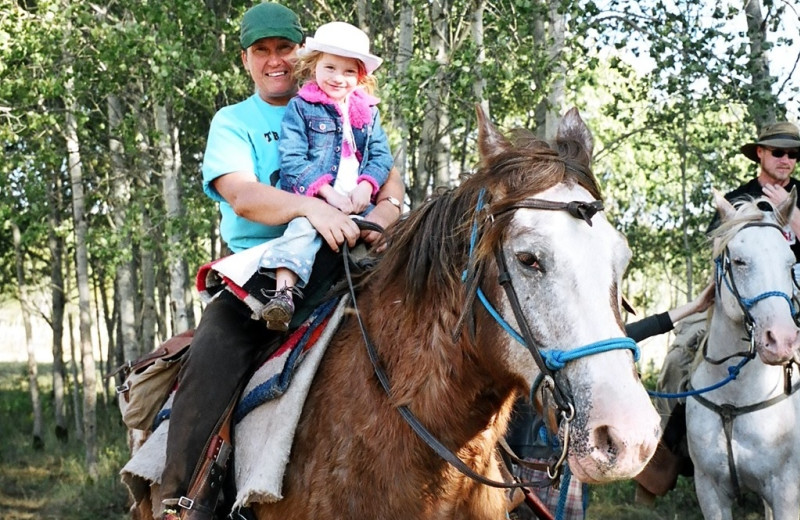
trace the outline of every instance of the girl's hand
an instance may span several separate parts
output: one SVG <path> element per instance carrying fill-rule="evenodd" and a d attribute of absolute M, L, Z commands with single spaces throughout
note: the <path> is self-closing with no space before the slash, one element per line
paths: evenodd
<path fill-rule="evenodd" d="M 350 194 L 350 199 L 353 209 L 353 213 L 359 214 L 366 210 L 369 205 L 372 194 L 372 185 L 366 181 L 362 181 L 357 186 Z"/>
<path fill-rule="evenodd" d="M 334 189 L 329 185 L 325 185 L 320 188 L 319 192 L 319 196 L 324 199 L 327 203 L 348 215 L 353 213 L 353 205 L 349 197 L 341 194 Z"/>

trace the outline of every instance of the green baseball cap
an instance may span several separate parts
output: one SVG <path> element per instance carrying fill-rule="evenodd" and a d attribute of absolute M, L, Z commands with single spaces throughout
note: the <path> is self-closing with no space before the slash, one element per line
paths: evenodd
<path fill-rule="evenodd" d="M 300 25 L 298 17 L 294 11 L 282 5 L 275 3 L 261 3 L 252 7 L 245 12 L 241 24 L 240 43 L 242 49 L 246 49 L 262 38 L 273 37 L 284 38 L 298 44 L 303 41 L 303 31 Z"/>

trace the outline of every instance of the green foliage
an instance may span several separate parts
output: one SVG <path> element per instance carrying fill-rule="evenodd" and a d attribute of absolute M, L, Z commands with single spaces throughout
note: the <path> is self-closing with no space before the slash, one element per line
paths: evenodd
<path fill-rule="evenodd" d="M 709 271 L 704 231 L 712 213 L 710 188 L 727 190 L 752 175 L 752 166 L 736 152 L 740 144 L 752 138 L 754 126 L 749 117 L 754 105 L 775 106 L 769 85 L 751 84 L 750 51 L 740 6 L 684 0 L 664 2 L 560 0 L 556 7 L 568 23 L 563 48 L 551 49 L 553 35 L 547 32 L 550 3 L 536 0 L 506 0 L 486 5 L 483 18 L 485 63 L 477 64 L 478 47 L 471 36 L 473 1 L 442 0 L 444 55 L 433 55 L 433 2 L 406 1 L 389 4 L 372 0 L 364 3 L 373 49 L 386 60 L 378 72 L 385 124 L 393 143 L 405 142 L 411 155 L 405 167 L 409 180 L 425 173 L 415 171 L 426 106 L 421 95 L 432 81 L 443 81 L 442 97 L 453 164 L 474 165 L 474 85 L 479 73 L 485 80 L 493 118 L 501 128 L 533 125 L 537 108 L 545 101 L 563 63 L 566 69 L 566 105 L 577 105 L 596 135 L 595 167 L 604 189 L 609 216 L 627 236 L 634 253 L 629 276 L 671 286 L 677 294 L 688 297 L 700 287 Z M 237 20 L 253 2 L 197 2 L 189 0 L 84 3 L 61 0 L 30 2 L 0 1 L 0 137 L 5 159 L 0 166 L 0 215 L 21 227 L 28 278 L 45 281 L 49 272 L 47 240 L 51 217 L 58 216 L 58 232 L 71 248 L 71 191 L 66 172 L 64 96 L 69 85 L 77 104 L 82 164 L 89 211 L 90 257 L 110 281 L 119 263 L 132 260 L 138 251 L 159 251 L 173 230 L 182 236 L 180 250 L 192 269 L 208 259 L 208 239 L 217 209 L 201 191 L 200 169 L 209 121 L 219 107 L 244 99 L 253 89 L 240 66 Z M 178 133 L 181 156 L 181 190 L 185 214 L 175 221 L 167 221 L 160 191 L 158 137 L 152 122 L 155 105 L 166 106 Z M 309 33 L 332 18 L 360 23 L 354 2 L 335 0 L 323 2 L 291 2 Z M 397 72 L 400 13 L 405 6 L 413 10 L 413 40 L 406 73 Z M 13 254 L 9 229 L 0 229 L 0 294 L 13 292 Z M 107 96 L 118 96 L 123 107 L 120 126 L 110 133 Z M 767 11 L 766 29 L 776 32 L 786 5 L 774 2 Z M 124 174 L 116 177 L 109 146 L 111 136 L 121 143 Z M 114 201 L 112 195 L 120 183 L 131 183 L 130 200 Z M 653 287 L 644 287 L 630 298 L 647 307 Z M 407 136 L 391 126 L 392 117 L 401 115 L 407 124 Z M 51 185 L 62 202 L 45 201 Z M 785 48 L 791 38 L 772 39 L 777 49 Z"/>

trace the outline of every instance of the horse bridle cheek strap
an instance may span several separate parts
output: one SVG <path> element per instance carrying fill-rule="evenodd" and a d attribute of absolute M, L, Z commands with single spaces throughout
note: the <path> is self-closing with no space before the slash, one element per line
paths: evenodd
<path fill-rule="evenodd" d="M 510 304 L 525 344 L 543 376 L 548 377 L 554 382 L 552 392 L 558 408 L 562 411 L 566 411 L 573 407 L 571 396 L 563 387 L 553 370 L 548 367 L 532 334 L 528 323 L 522 310 L 519 299 L 515 291 L 502 247 L 500 245 L 495 252 L 495 256 L 498 269 L 498 282 L 504 289 Z M 535 392 L 537 388 L 531 388 L 531 394 Z"/>

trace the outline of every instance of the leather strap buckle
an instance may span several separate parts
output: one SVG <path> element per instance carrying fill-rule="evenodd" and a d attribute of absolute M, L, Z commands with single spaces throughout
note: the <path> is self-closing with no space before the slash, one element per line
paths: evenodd
<path fill-rule="evenodd" d="M 181 496 L 178 500 L 177 505 L 182 508 L 187 510 L 191 510 L 193 508 L 194 504 L 194 500 L 191 499 L 185 496 Z"/>

